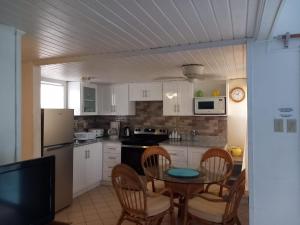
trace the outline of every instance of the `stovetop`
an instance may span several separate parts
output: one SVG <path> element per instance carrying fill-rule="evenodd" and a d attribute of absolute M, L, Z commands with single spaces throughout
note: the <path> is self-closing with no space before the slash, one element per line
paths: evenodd
<path fill-rule="evenodd" d="M 129 137 L 122 141 L 122 144 L 125 145 L 129 145 L 148 146 L 157 145 L 158 143 L 168 139 L 168 131 L 165 129 L 145 128 L 135 128 L 134 131 L 133 136 Z"/>

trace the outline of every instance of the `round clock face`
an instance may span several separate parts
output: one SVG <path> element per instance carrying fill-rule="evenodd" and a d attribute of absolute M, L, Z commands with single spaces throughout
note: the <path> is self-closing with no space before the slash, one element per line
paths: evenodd
<path fill-rule="evenodd" d="M 230 97 L 233 101 L 237 102 L 241 102 L 245 97 L 245 91 L 240 87 L 237 87 L 233 88 L 230 92 Z"/>

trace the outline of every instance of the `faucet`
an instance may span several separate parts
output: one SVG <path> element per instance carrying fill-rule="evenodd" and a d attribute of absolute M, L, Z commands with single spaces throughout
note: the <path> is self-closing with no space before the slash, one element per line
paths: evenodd
<path fill-rule="evenodd" d="M 191 140 L 194 141 L 195 136 L 199 135 L 199 131 L 197 130 L 193 130 L 195 129 L 191 130 Z"/>

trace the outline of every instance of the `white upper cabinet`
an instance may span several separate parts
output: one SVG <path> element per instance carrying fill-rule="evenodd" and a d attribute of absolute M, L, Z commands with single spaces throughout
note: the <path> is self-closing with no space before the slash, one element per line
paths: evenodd
<path fill-rule="evenodd" d="M 162 83 L 160 82 L 149 82 L 147 83 L 130 83 L 129 86 L 129 101 L 162 101 Z"/>
<path fill-rule="evenodd" d="M 97 97 L 97 85 L 95 84 L 85 84 L 78 82 L 68 82 L 68 108 L 70 109 L 74 109 L 74 115 L 97 115 L 97 107 L 98 109 L 97 102 L 98 104 Z"/>
<path fill-rule="evenodd" d="M 186 81 L 172 81 L 168 82 L 164 82 L 163 85 L 163 115 L 168 116 L 178 116 L 176 115 L 185 116 L 189 116 L 193 115 L 193 83 Z"/>
<path fill-rule="evenodd" d="M 106 84 L 101 84 L 99 85 L 98 86 L 98 109 L 99 115 L 135 115 L 135 103 L 133 102 L 129 102 L 129 95 L 128 84 L 112 84 L 114 85 Z"/>

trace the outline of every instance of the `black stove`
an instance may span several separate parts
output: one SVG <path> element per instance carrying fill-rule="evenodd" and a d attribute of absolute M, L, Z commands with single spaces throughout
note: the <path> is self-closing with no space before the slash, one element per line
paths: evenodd
<path fill-rule="evenodd" d="M 143 170 L 141 164 L 141 157 L 145 149 L 151 146 L 155 146 L 160 144 L 158 143 L 168 139 L 168 131 L 165 129 L 143 128 L 135 128 L 132 136 L 122 141 L 121 160 L 121 162 L 128 165 L 137 171 L 140 175 L 144 175 Z"/>

